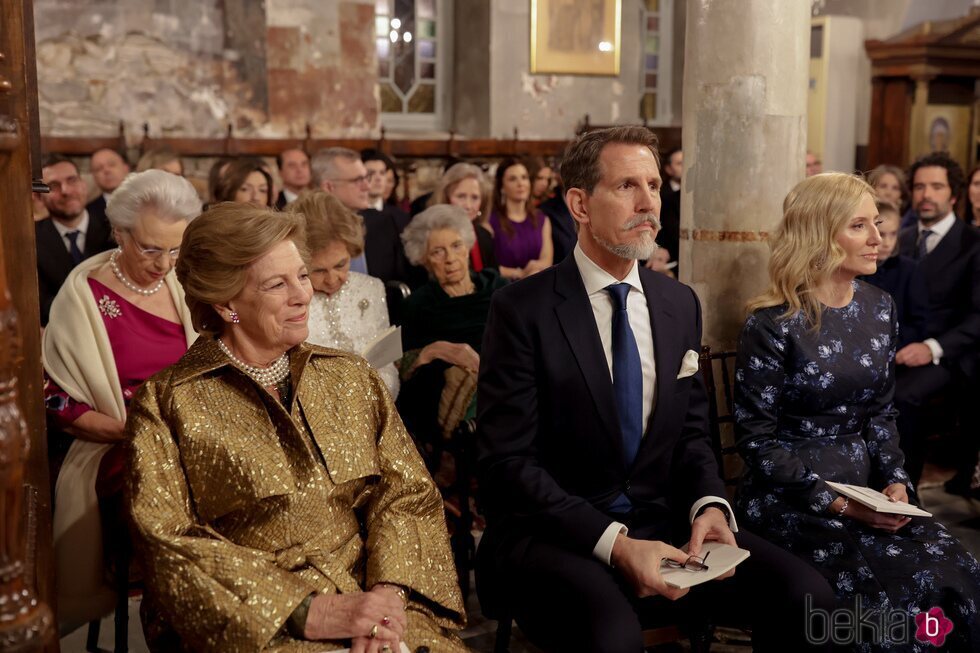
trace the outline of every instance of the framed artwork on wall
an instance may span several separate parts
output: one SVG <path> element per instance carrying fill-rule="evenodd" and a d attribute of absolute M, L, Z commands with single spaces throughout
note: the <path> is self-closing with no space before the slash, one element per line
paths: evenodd
<path fill-rule="evenodd" d="M 531 0 L 531 74 L 544 74 L 618 76 L 620 68 L 621 32 L 621 0 Z"/>
<path fill-rule="evenodd" d="M 968 169 L 970 165 L 970 151 L 972 143 L 972 107 L 959 105 L 927 105 L 925 115 L 925 125 L 928 147 L 927 152 L 946 152 L 964 168 Z"/>

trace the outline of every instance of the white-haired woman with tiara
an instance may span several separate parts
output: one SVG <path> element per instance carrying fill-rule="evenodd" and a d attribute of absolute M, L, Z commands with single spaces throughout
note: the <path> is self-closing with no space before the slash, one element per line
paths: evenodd
<path fill-rule="evenodd" d="M 45 399 L 49 421 L 58 431 L 52 449 L 67 449 L 57 477 L 55 492 L 54 535 L 59 616 L 62 632 L 112 611 L 114 595 L 106 583 L 103 562 L 103 545 L 109 550 L 129 534 L 121 515 L 127 404 L 145 379 L 176 362 L 196 337 L 182 291 L 173 271 L 184 229 L 200 213 L 201 203 L 193 186 L 185 179 L 161 170 L 151 170 L 130 175 L 110 197 L 106 210 L 118 248 L 85 260 L 73 270 L 51 305 L 50 322 L 43 335 L 43 363 L 46 376 Z M 111 536 L 103 543 L 103 531 Z"/>
<path fill-rule="evenodd" d="M 897 502 L 915 501 L 895 427 L 894 362 L 898 332 L 895 304 L 889 294 L 856 278 L 874 272 L 880 240 L 874 190 L 862 179 L 847 174 L 831 173 L 812 176 L 796 186 L 785 199 L 783 219 L 770 240 L 769 289 L 749 304 L 750 313 L 739 340 L 735 397 L 736 441 L 747 467 L 735 502 L 743 524 L 810 563 L 828 579 L 843 607 L 853 609 L 859 598 L 863 613 L 888 625 L 903 620 L 907 628 L 884 630 L 877 639 L 866 631 L 854 651 L 923 651 L 946 644 L 946 650 L 973 651 L 980 647 L 980 626 L 976 613 L 980 595 L 980 565 L 941 524 L 929 517 L 905 517 L 873 510 L 834 491 L 828 481 L 873 488 Z M 952 631 L 923 628 L 927 615 L 934 625 L 951 619 Z"/>

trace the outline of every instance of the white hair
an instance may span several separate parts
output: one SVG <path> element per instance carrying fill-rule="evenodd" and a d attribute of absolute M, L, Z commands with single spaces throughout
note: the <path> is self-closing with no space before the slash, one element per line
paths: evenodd
<path fill-rule="evenodd" d="M 402 232 L 401 237 L 406 255 L 412 265 L 422 265 L 426 259 L 429 234 L 435 230 L 446 229 L 456 231 L 466 246 L 468 250 L 473 247 L 476 237 L 473 226 L 463 208 L 454 205 L 446 204 L 440 204 L 428 208 L 415 216 Z"/>
<path fill-rule="evenodd" d="M 106 209 L 106 214 L 113 227 L 119 229 L 129 229 L 133 227 L 143 210 L 149 207 L 154 208 L 161 219 L 174 222 L 185 220 L 189 222 L 201 214 L 202 203 L 194 187 L 187 179 L 162 170 L 153 169 L 142 172 L 129 174 L 109 198 Z"/>

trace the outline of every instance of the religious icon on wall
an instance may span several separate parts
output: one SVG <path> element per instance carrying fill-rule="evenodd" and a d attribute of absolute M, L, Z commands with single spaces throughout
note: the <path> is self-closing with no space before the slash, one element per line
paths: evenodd
<path fill-rule="evenodd" d="M 531 0 L 531 73 L 540 73 L 618 76 L 620 62 L 621 0 Z"/>
<path fill-rule="evenodd" d="M 960 105 L 928 105 L 926 109 L 925 124 L 929 152 L 946 152 L 964 168 L 969 167 L 970 157 L 972 119 L 971 119 L 972 107 Z"/>

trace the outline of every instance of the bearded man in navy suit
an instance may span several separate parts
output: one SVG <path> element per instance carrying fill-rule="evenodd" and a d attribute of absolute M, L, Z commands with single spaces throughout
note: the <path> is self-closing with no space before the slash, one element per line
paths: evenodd
<path fill-rule="evenodd" d="M 637 264 L 656 250 L 661 183 L 655 136 L 642 127 L 619 127 L 586 133 L 569 146 L 561 167 L 566 202 L 578 228 L 578 245 L 562 263 L 494 294 L 482 350 L 478 397 L 478 455 L 488 523 L 478 554 L 478 591 L 485 611 L 512 614 L 530 639 L 545 650 L 642 651 L 642 628 L 653 623 L 707 614 L 751 621 L 755 650 L 810 650 L 804 634 L 806 594 L 812 607 L 832 605 L 831 589 L 817 572 L 790 554 L 736 527 L 708 434 L 707 397 L 697 364 L 701 335 L 701 309 L 692 289 Z M 698 554 L 707 539 L 748 548 L 753 555 L 734 572 L 687 592 L 667 586 L 659 573 L 663 559 L 685 562 L 689 554 L 675 547 L 688 544 L 690 554 Z"/>

